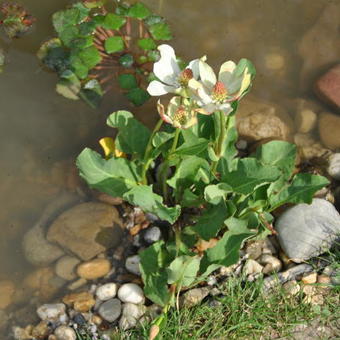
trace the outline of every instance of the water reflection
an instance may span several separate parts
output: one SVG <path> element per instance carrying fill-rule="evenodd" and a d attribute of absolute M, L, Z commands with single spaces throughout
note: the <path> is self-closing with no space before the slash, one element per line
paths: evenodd
<path fill-rule="evenodd" d="M 35 32 L 23 39 L 14 42 L 9 57 L 10 62 L 0 80 L 0 153 L 1 157 L 0 178 L 0 217 L 1 225 L 0 250 L 0 279 L 19 280 L 32 270 L 24 258 L 20 246 L 23 233 L 34 224 L 46 204 L 62 190 L 68 188 L 67 180 L 73 158 L 85 145 L 93 146 L 98 137 L 109 132 L 103 127 L 107 113 L 118 109 L 131 107 L 118 92 L 107 97 L 99 110 L 91 109 L 81 102 L 74 102 L 58 96 L 54 90 L 56 76 L 41 70 L 35 55 L 40 43 L 53 35 L 50 17 L 52 13 L 66 5 L 69 1 L 57 1 L 26 0 L 22 1 L 38 19 Z M 252 93 L 263 99 L 270 100 L 281 106 L 289 107 L 290 100 L 304 94 L 311 95 L 312 78 L 340 58 L 339 38 L 329 36 L 329 32 L 339 34 L 340 2 L 328 0 L 215 0 L 211 1 L 201 0 L 190 1 L 174 0 L 145 0 L 147 4 L 155 11 L 166 17 L 172 26 L 175 38 L 173 43 L 178 53 L 189 60 L 207 53 L 209 62 L 216 66 L 227 58 L 235 60 L 245 57 L 253 61 L 258 72 Z M 302 39 L 315 23 L 326 6 L 333 6 L 318 29 L 319 39 L 312 43 Z M 134 110 L 143 122 L 150 124 L 156 119 L 153 101 L 146 108 Z"/>

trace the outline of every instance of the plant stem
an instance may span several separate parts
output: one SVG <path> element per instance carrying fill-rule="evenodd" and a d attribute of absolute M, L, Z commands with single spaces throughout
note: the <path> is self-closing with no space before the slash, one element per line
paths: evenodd
<path fill-rule="evenodd" d="M 167 179 L 168 171 L 170 167 L 169 162 L 169 156 L 171 156 L 175 151 L 178 143 L 179 137 L 181 130 L 178 128 L 176 128 L 174 139 L 169 153 L 165 161 L 164 168 L 162 176 L 162 185 L 163 197 L 166 202 L 167 196 L 167 182 L 166 184 Z"/>
<path fill-rule="evenodd" d="M 220 130 L 217 142 L 215 145 L 215 153 L 219 160 L 212 162 L 212 170 L 215 174 L 217 166 L 217 165 L 222 153 L 222 149 L 223 143 L 225 139 L 226 135 L 226 119 L 225 115 L 223 111 L 219 111 L 218 114 L 219 114 Z"/>
<path fill-rule="evenodd" d="M 148 169 L 152 162 L 152 159 L 150 159 L 150 154 L 152 150 L 152 142 L 155 135 L 159 130 L 161 127 L 163 123 L 163 121 L 161 118 L 157 123 L 150 137 L 147 145 L 145 150 L 144 159 L 144 163 L 142 171 L 142 180 L 143 184 L 147 184 L 146 174 Z"/>

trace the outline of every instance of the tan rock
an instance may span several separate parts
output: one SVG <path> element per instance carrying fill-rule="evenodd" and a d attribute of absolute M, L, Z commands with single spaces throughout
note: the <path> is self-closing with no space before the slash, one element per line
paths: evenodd
<path fill-rule="evenodd" d="M 292 280 L 290 281 L 289 281 L 284 284 L 283 283 L 283 288 L 287 294 L 292 296 L 296 295 L 300 292 L 301 288 L 299 284 L 298 284 L 296 280 Z"/>
<path fill-rule="evenodd" d="M 78 276 L 85 279 L 89 280 L 93 280 L 104 276 L 111 270 L 111 266 L 110 262 L 106 259 L 95 259 L 90 261 L 84 262 L 78 266 L 77 271 Z"/>
<path fill-rule="evenodd" d="M 305 109 L 298 111 L 295 116 L 295 122 L 297 130 L 302 133 L 307 133 L 311 131 L 314 127 L 316 124 L 317 120 L 317 116 L 315 112 L 309 109 Z"/>
<path fill-rule="evenodd" d="M 247 275 L 258 274 L 262 272 L 263 266 L 261 265 L 256 261 L 252 259 L 248 259 L 243 268 L 243 271 L 245 275 Z"/>
<path fill-rule="evenodd" d="M 67 286 L 67 290 L 68 289 L 72 291 L 77 289 L 85 285 L 86 285 L 87 281 L 87 280 L 83 278 L 79 278 L 79 279 L 71 283 Z"/>
<path fill-rule="evenodd" d="M 331 277 L 327 276 L 329 275 L 322 274 L 320 275 L 318 275 L 317 279 L 317 283 L 321 285 L 318 286 L 321 288 L 329 288 L 331 284 Z"/>
<path fill-rule="evenodd" d="M 316 272 L 313 272 L 306 274 L 302 277 L 301 281 L 305 284 L 312 284 L 316 283 L 317 279 L 317 274 Z"/>
<path fill-rule="evenodd" d="M 336 149 L 340 147 L 340 115 L 336 115 L 328 112 L 321 112 L 319 120 L 319 133 L 322 143 L 328 148 L 332 149 L 332 150 Z"/>
<path fill-rule="evenodd" d="M 314 286 L 310 285 L 304 285 L 302 289 L 303 293 L 307 296 L 311 296 L 315 294 L 316 290 Z"/>
<path fill-rule="evenodd" d="M 122 198 L 118 197 L 113 197 L 107 194 L 103 193 L 97 193 L 96 196 L 97 200 L 98 200 L 103 203 L 105 203 L 111 205 L 121 205 L 123 202 Z"/>
<path fill-rule="evenodd" d="M 237 128 L 241 137 L 246 140 L 255 141 L 270 139 L 276 139 L 290 141 L 292 133 L 294 129 L 294 125 L 289 115 L 276 105 L 255 99 L 252 97 L 246 97 L 240 104 L 237 116 Z"/>
<path fill-rule="evenodd" d="M 53 222 L 48 231 L 47 238 L 50 242 L 56 242 L 62 247 L 72 252 L 84 260 L 88 260 L 94 257 L 108 248 L 118 245 L 121 240 L 123 233 L 123 226 L 116 208 L 107 204 L 94 202 L 86 202 L 78 205 L 68 210 L 62 214 Z"/>
<path fill-rule="evenodd" d="M 280 271 L 282 267 L 282 265 L 281 261 L 277 258 L 271 255 L 267 254 L 263 254 L 259 259 L 259 263 L 264 266 L 263 270 L 261 271 L 265 274 L 269 274 Z"/>
<path fill-rule="evenodd" d="M 88 312 L 95 304 L 95 300 L 92 294 L 88 292 L 82 292 L 78 293 L 75 293 L 69 294 L 64 297 L 62 301 L 66 304 L 73 307 L 76 311 L 81 312 Z"/>
<path fill-rule="evenodd" d="M 259 241 L 255 241 L 247 243 L 245 250 L 246 254 L 248 254 L 249 258 L 255 260 L 259 258 L 260 257 L 262 253 L 262 249 L 264 245 L 264 241 L 260 240 Z"/>
<path fill-rule="evenodd" d="M 328 154 L 329 150 L 327 149 L 311 136 L 312 135 L 299 133 L 294 135 L 294 143 L 298 146 L 300 154 L 300 156 L 304 159 L 308 160 L 312 158 L 318 158 Z"/>
<path fill-rule="evenodd" d="M 8 307 L 12 302 L 12 298 L 14 294 L 15 290 L 15 287 L 13 282 L 8 280 L 3 280 L 5 281 L 0 281 L 0 309 L 4 309 Z"/>

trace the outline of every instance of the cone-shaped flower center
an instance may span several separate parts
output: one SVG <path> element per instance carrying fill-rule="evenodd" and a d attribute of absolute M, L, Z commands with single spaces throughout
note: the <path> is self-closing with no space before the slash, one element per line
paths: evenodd
<path fill-rule="evenodd" d="M 188 84 L 189 80 L 193 78 L 193 73 L 191 69 L 188 68 L 184 70 L 180 73 L 178 80 L 180 84 L 182 87 L 186 87 Z"/>
<path fill-rule="evenodd" d="M 225 86 L 221 81 L 217 81 L 212 91 L 212 97 L 215 102 L 220 102 L 220 103 L 224 102 L 227 97 L 227 90 Z"/>
<path fill-rule="evenodd" d="M 184 126 L 187 122 L 187 112 L 184 106 L 179 106 L 181 107 L 178 107 L 173 116 L 173 119 L 174 123 L 175 123 L 182 126 L 183 124 Z"/>

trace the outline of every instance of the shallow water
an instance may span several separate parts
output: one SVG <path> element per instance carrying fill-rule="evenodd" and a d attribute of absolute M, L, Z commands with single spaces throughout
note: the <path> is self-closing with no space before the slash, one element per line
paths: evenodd
<path fill-rule="evenodd" d="M 21 237 L 38 219 L 44 206 L 66 187 L 69 165 L 83 147 L 95 145 L 97 139 L 105 134 L 104 123 L 107 114 L 117 109 L 131 107 L 120 94 L 113 94 L 106 98 L 100 109 L 96 110 L 91 109 L 81 102 L 74 102 L 63 98 L 54 92 L 56 76 L 41 69 L 35 54 L 41 42 L 53 35 L 50 19 L 50 15 L 57 10 L 63 8 L 68 1 L 53 1 L 28 0 L 22 1 L 38 19 L 34 33 L 13 43 L 9 55 L 9 62 L 0 78 L 0 153 L 1 157 L 0 178 L 0 221 L 1 225 L 0 250 L 0 279 L 20 280 L 34 268 L 26 262 L 21 250 Z M 237 60 L 243 56 L 254 62 L 258 72 L 252 93 L 260 98 L 272 101 L 279 105 L 286 106 L 289 100 L 304 95 L 311 96 L 312 79 L 335 61 L 336 45 L 329 44 L 327 52 L 329 58 L 321 61 L 317 68 L 307 68 L 306 77 L 301 77 L 301 70 L 306 67 L 299 51 L 302 37 L 314 24 L 326 6 L 339 5 L 340 0 L 214 0 L 210 1 L 202 0 L 146 0 L 147 5 L 168 19 L 172 27 L 175 38 L 172 43 L 179 55 L 192 59 L 206 54 L 210 63 L 215 66 L 227 59 Z M 157 118 L 151 102 L 146 108 L 135 110 L 142 121 L 150 124 Z M 330 30 L 339 29 L 340 7 L 336 6 L 339 11 L 329 16 Z M 313 56 L 321 48 L 323 41 L 318 39 L 308 52 Z"/>

